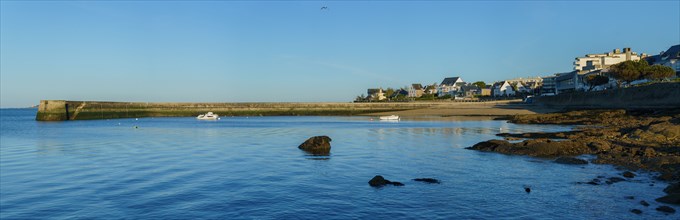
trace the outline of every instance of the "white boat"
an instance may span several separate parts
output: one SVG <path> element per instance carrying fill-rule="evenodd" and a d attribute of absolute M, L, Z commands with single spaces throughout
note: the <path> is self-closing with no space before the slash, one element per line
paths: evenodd
<path fill-rule="evenodd" d="M 380 116 L 379 119 L 382 120 L 400 120 L 400 117 L 396 115 L 391 115 L 389 116 Z"/>
<path fill-rule="evenodd" d="M 207 114 L 202 114 L 196 117 L 197 119 L 202 120 L 215 120 L 219 119 L 217 114 L 213 114 L 212 112 L 208 112 Z"/>

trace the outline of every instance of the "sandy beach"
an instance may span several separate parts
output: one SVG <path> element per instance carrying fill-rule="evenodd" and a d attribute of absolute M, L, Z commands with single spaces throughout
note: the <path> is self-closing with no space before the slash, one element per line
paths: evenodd
<path fill-rule="evenodd" d="M 398 115 L 403 118 L 441 117 L 448 118 L 459 118 L 463 119 L 468 118 L 493 118 L 501 116 L 517 115 L 536 114 L 556 112 L 562 109 L 557 108 L 551 108 L 533 104 L 526 104 L 521 102 L 521 100 L 509 100 L 505 101 L 481 102 L 440 102 L 426 108 L 399 111 L 395 111 L 376 113 L 365 114 L 371 116 L 394 115 Z"/>

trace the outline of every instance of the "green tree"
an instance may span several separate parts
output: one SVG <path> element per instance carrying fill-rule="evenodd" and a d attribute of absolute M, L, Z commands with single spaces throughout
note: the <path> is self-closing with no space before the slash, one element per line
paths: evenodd
<path fill-rule="evenodd" d="M 471 83 L 479 88 L 485 88 L 486 84 L 486 83 L 482 81 L 478 81 L 473 83 Z"/>
<path fill-rule="evenodd" d="M 591 75 L 588 75 L 585 80 L 585 82 L 591 87 L 587 90 L 590 91 L 596 86 L 603 85 L 609 83 L 609 77 L 600 75 L 596 75 L 595 74 Z"/>
<path fill-rule="evenodd" d="M 387 88 L 385 91 L 385 95 L 386 97 L 390 97 L 394 94 L 395 90 L 392 88 Z"/>
<path fill-rule="evenodd" d="M 662 79 L 671 77 L 675 75 L 675 71 L 671 68 L 666 66 L 658 65 L 651 65 L 653 66 L 649 66 L 643 70 L 642 75 L 644 78 L 655 81 Z"/>
<path fill-rule="evenodd" d="M 628 83 L 640 79 L 644 70 L 650 65 L 644 60 L 640 60 L 638 61 L 625 61 L 611 66 L 608 73 L 614 78 L 615 78 L 620 86 L 622 80 Z"/>

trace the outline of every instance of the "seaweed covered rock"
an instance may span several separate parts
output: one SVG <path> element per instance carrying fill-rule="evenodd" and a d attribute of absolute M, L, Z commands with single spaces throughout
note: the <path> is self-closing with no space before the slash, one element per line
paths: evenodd
<path fill-rule="evenodd" d="M 317 155 L 329 155 L 331 147 L 330 142 L 331 142 L 331 138 L 327 136 L 315 136 L 308 139 L 304 142 L 298 146 L 298 148 L 312 154 Z"/>
<path fill-rule="evenodd" d="M 432 178 L 414 178 L 416 179 L 412 179 L 415 181 L 428 183 L 435 184 L 440 184 L 440 181 L 436 179 Z"/>
<path fill-rule="evenodd" d="M 589 163 L 585 160 L 577 158 L 571 157 L 560 157 L 555 160 L 555 163 L 566 164 L 571 164 L 576 165 L 587 164 Z"/>
<path fill-rule="evenodd" d="M 386 180 L 385 178 L 380 175 L 377 175 L 374 177 L 368 182 L 370 186 L 375 187 L 381 187 L 387 185 L 401 186 L 405 185 L 399 182 Z"/>
<path fill-rule="evenodd" d="M 591 152 L 590 148 L 584 143 L 578 140 L 557 141 L 553 141 L 549 139 L 534 139 L 532 140 L 526 140 L 519 143 L 513 143 L 503 140 L 492 140 L 481 142 L 470 147 L 466 148 L 467 149 L 483 151 L 496 152 L 506 154 L 521 155 L 525 155 L 543 157 L 570 156 L 585 154 Z"/>

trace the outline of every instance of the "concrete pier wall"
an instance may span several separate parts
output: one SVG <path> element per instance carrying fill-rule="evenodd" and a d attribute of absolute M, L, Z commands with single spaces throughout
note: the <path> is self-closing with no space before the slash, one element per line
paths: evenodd
<path fill-rule="evenodd" d="M 109 102 L 87 101 L 41 100 L 36 118 L 39 121 L 55 121 L 124 118 L 153 117 L 185 117 L 196 116 L 210 111 L 221 116 L 255 116 L 294 115 L 354 115 L 381 112 L 406 110 L 430 107 L 437 104 L 429 103 L 153 103 L 131 102 Z"/>
<path fill-rule="evenodd" d="M 588 92 L 581 92 L 561 94 L 554 96 L 546 96 L 536 97 L 535 102 L 539 104 L 554 107 L 562 107 L 571 109 L 588 108 L 606 108 L 636 109 L 675 108 L 680 108 L 680 83 L 674 82 L 672 83 L 658 83 L 650 85 L 600 91 Z"/>

